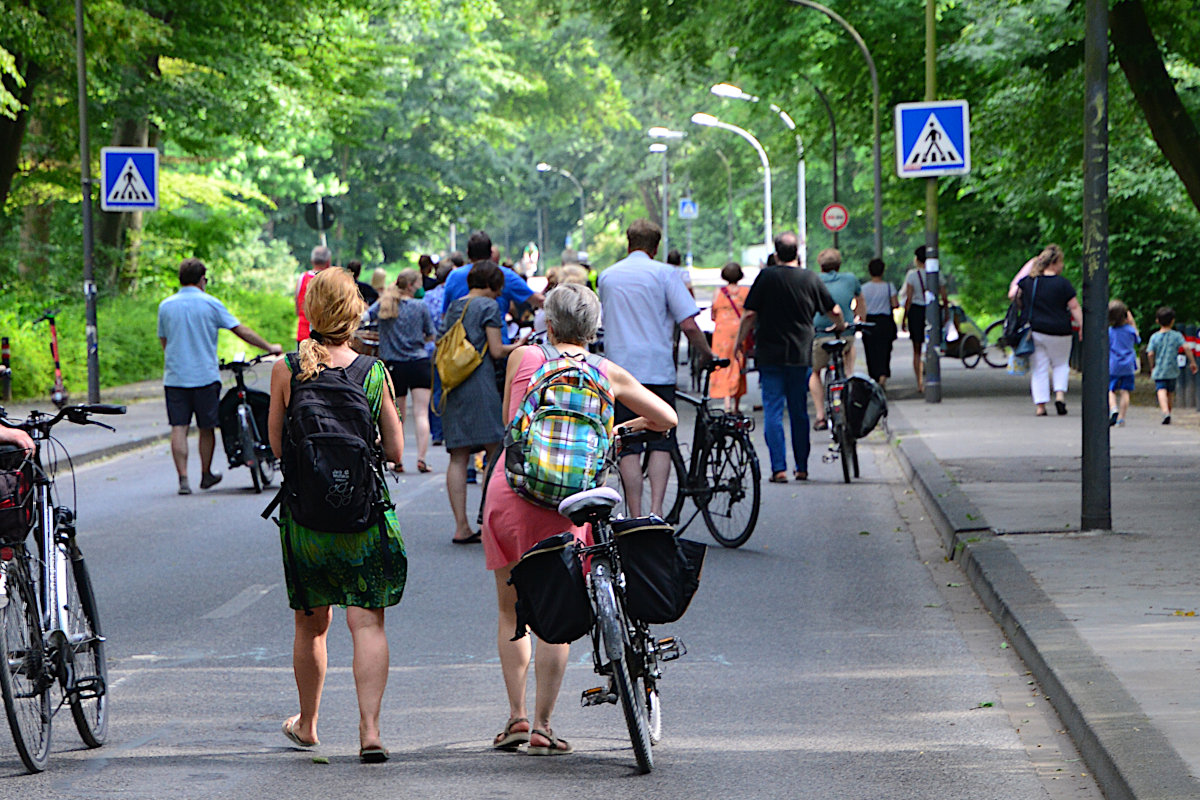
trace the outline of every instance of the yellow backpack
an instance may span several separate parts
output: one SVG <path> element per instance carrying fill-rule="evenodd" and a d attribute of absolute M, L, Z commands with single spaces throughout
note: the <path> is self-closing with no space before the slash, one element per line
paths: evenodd
<path fill-rule="evenodd" d="M 433 362 L 442 386 L 442 406 L 447 393 L 467 380 L 483 360 L 483 354 L 472 345 L 467 337 L 463 322 L 468 309 L 474 298 L 470 298 L 464 307 L 462 313 L 452 326 L 437 340 Z"/>

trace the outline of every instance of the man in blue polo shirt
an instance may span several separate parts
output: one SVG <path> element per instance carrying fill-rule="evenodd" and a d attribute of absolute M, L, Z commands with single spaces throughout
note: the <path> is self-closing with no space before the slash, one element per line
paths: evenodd
<path fill-rule="evenodd" d="M 479 230 L 472 233 L 468 241 L 467 256 L 469 263 L 452 271 L 446 280 L 443 301 L 443 314 L 454 301 L 468 294 L 467 277 L 473 264 L 489 260 L 498 261 L 494 254 L 492 241 L 486 232 Z M 506 319 L 512 305 L 527 302 L 535 308 L 540 308 L 544 300 L 543 295 L 532 290 L 523 278 L 510 268 L 501 266 L 505 279 L 504 288 L 497 299 L 502 319 Z M 510 343 L 507 325 L 501 327 L 502 340 L 505 344 Z"/>
<path fill-rule="evenodd" d="M 211 464 L 215 446 L 215 429 L 218 425 L 218 409 L 221 384 L 217 348 L 219 329 L 228 329 L 249 344 L 275 355 L 283 353 L 280 344 L 271 344 L 235 318 L 220 301 L 206 293 L 206 267 L 198 258 L 187 258 L 179 266 L 180 290 L 159 304 L 157 332 L 164 351 L 164 387 L 168 418 L 171 429 L 171 449 L 179 480 L 179 494 L 191 494 L 187 472 L 188 452 L 187 435 L 193 414 L 197 423 L 202 473 L 200 487 L 207 490 L 221 481 L 223 475 L 211 473 Z"/>

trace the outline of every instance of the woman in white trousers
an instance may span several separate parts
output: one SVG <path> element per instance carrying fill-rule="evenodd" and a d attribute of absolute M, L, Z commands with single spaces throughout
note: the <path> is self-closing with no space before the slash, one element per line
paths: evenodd
<path fill-rule="evenodd" d="M 1068 414 L 1065 398 L 1069 376 L 1069 359 L 1074 329 L 1082 329 L 1082 311 L 1072 284 L 1061 275 L 1063 267 L 1063 253 L 1060 247 L 1052 244 L 1047 247 L 1034 261 L 1029 275 L 1019 281 L 1017 294 L 1021 302 L 1030 304 L 1034 349 L 1031 359 L 1030 388 L 1036 416 L 1046 416 L 1053 389 L 1056 412 L 1059 416 Z"/>

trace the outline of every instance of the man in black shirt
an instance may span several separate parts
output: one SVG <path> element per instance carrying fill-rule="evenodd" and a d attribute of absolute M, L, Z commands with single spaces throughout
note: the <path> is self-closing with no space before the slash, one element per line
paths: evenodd
<path fill-rule="evenodd" d="M 360 294 L 365 303 L 369 306 L 378 300 L 379 294 L 370 284 L 360 280 L 362 268 L 362 262 L 358 260 L 352 260 L 347 262 L 346 269 L 353 275 Z"/>
<path fill-rule="evenodd" d="M 786 405 L 790 424 L 796 480 L 806 480 L 810 446 L 807 404 L 808 382 L 811 371 L 811 351 L 814 332 L 813 317 L 819 312 L 828 314 L 837 330 L 844 328 L 844 314 L 818 276 L 800 267 L 798 259 L 799 239 L 793 232 L 784 232 L 775 237 L 776 264 L 763 268 L 748 293 L 734 351 L 741 348 L 748 333 L 755 329 L 756 351 L 764 409 L 764 433 L 771 460 L 771 482 L 787 483 L 787 456 L 782 414 Z"/>

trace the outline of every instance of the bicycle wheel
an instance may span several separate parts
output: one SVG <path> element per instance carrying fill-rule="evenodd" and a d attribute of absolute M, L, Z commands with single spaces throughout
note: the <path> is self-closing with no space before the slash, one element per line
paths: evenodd
<path fill-rule="evenodd" d="M 261 478 L 261 482 L 264 487 L 270 486 L 273 482 L 276 475 L 277 467 L 277 461 L 270 451 L 269 446 L 259 445 L 257 451 L 258 455 L 257 460 L 258 468 L 258 472 Z"/>
<path fill-rule="evenodd" d="M 991 366 L 997 368 L 1005 368 L 1008 363 L 1008 349 L 1000 343 L 1003 332 L 1003 319 L 990 324 L 985 333 L 985 340 L 983 344 L 983 359 Z"/>
<path fill-rule="evenodd" d="M 723 546 L 733 548 L 745 543 L 754 530 L 761 502 L 760 467 L 752 444 L 745 432 L 724 430 L 714 433 L 710 446 L 701 459 L 701 474 L 709 489 L 699 498 L 705 523 L 713 537 Z"/>
<path fill-rule="evenodd" d="M 854 452 L 854 445 L 852 436 L 846 428 L 844 423 L 837 425 L 836 434 L 838 440 L 842 470 L 845 483 L 849 484 L 851 481 L 851 472 L 853 468 L 853 461 L 856 456 Z"/>
<path fill-rule="evenodd" d="M 252 429 L 251 429 L 244 418 L 240 426 L 240 437 L 243 463 L 247 466 L 250 472 L 253 486 L 255 493 L 261 493 L 264 485 L 260 474 L 259 461 Z"/>
<path fill-rule="evenodd" d="M 47 765 L 51 738 L 51 716 L 50 680 L 47 675 L 44 644 L 42 638 L 36 596 L 26 574 L 26 567 L 16 560 L 7 562 L 4 578 L 5 593 L 0 611 L 0 687 L 11 732 L 20 758 L 30 772 L 42 772 Z"/>
<path fill-rule="evenodd" d="M 685 496 L 679 487 L 686 486 L 686 468 L 678 449 L 674 448 L 670 452 L 672 464 L 668 477 L 663 504 L 663 519 L 674 525 L 679 523 Z M 649 515 L 650 511 L 651 489 L 648 472 L 650 451 L 641 454 L 641 516 Z M 632 516 L 624 499 L 628 495 L 629 487 L 625 486 L 617 469 L 613 469 L 610 474 L 608 484 L 620 492 L 623 499 L 614 511 L 614 515 Z"/>
<path fill-rule="evenodd" d="M 598 626 L 604 640 L 604 651 L 608 655 L 613 687 L 622 707 L 639 772 L 643 774 L 649 773 L 653 767 L 649 726 L 647 720 L 645 695 L 639 688 L 639 683 L 634 680 L 629 669 L 632 652 L 628 642 L 628 628 L 618 608 L 612 580 L 607 577 L 596 579 L 597 575 L 606 574 L 607 570 L 597 570 L 597 566 L 593 565 L 593 588 Z"/>
<path fill-rule="evenodd" d="M 972 369 L 976 367 L 981 359 L 982 355 L 982 345 L 977 336 L 971 335 L 967 335 L 960 343 L 961 360 L 966 368 Z"/>
<path fill-rule="evenodd" d="M 68 560 L 66 608 L 67 614 L 67 639 L 75 684 L 74 691 L 68 695 L 72 715 L 81 738 L 88 747 L 99 747 L 106 741 L 108 724 L 107 703 L 107 667 L 104 642 L 100 629 L 97 606 L 86 563 L 76 549 L 74 558 Z"/>
<path fill-rule="evenodd" d="M 647 685 L 645 690 L 648 728 L 648 732 L 651 745 L 656 745 L 661 742 L 662 734 L 661 698 L 657 688 Z"/>

